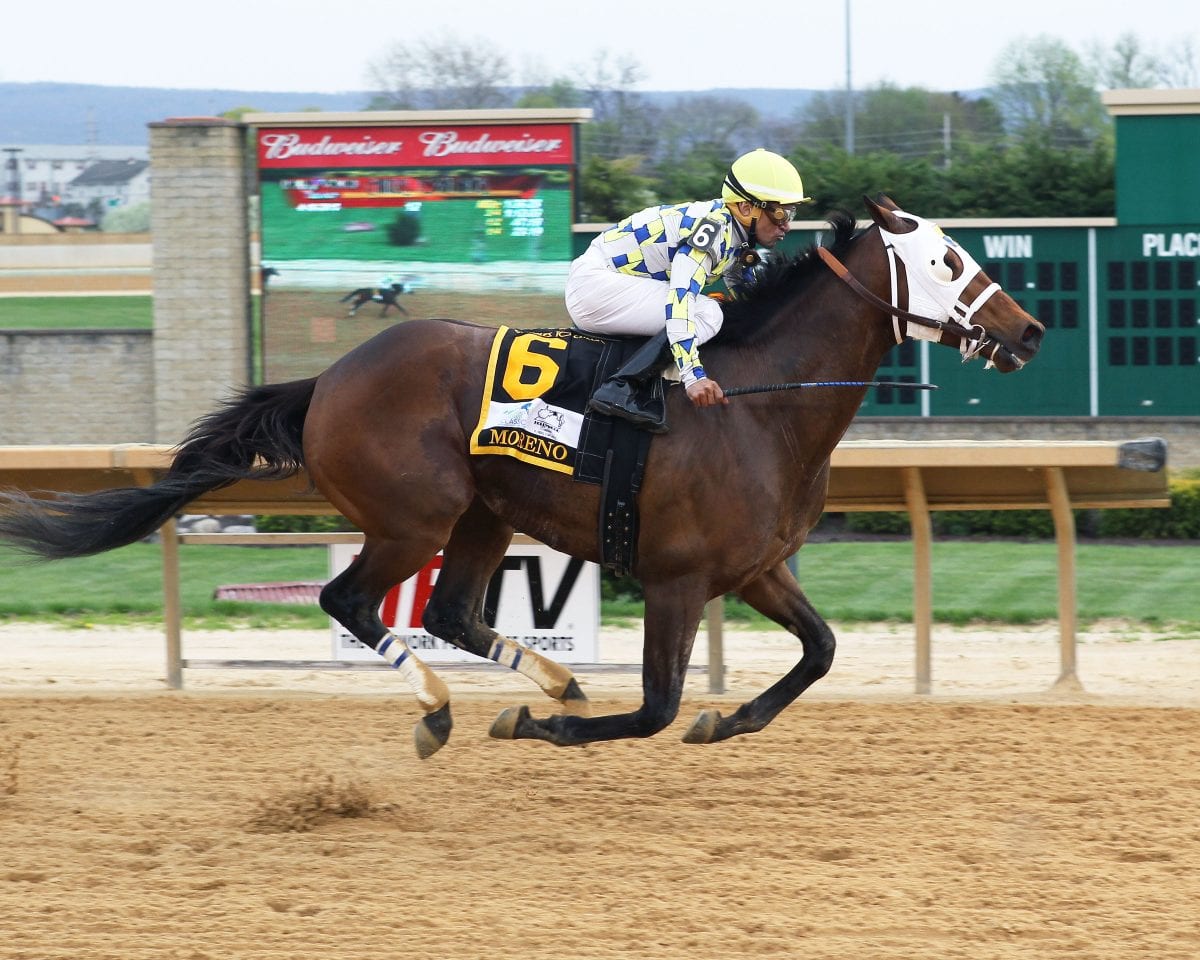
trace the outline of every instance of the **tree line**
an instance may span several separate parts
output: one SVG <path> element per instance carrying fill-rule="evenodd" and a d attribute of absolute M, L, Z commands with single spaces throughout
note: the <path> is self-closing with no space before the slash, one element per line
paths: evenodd
<path fill-rule="evenodd" d="M 970 95 L 883 84 L 859 91 L 820 92 L 787 119 L 764 118 L 746 101 L 709 95 L 681 95 L 669 107 L 657 106 L 636 91 L 643 72 L 638 62 L 599 51 L 573 78 L 539 76 L 535 69 L 519 77 L 505 54 L 486 41 L 445 36 L 396 42 L 369 65 L 368 74 L 374 95 L 367 109 L 439 109 L 587 107 L 594 119 L 582 127 L 581 219 L 608 223 L 646 205 L 714 197 L 733 157 L 760 145 L 791 158 L 804 178 L 816 220 L 832 209 L 860 210 L 862 195 L 886 191 L 902 204 L 932 218 L 977 217 L 1112 216 L 1115 210 L 1113 129 L 1097 91 L 1125 87 L 1183 87 L 1200 85 L 1194 44 L 1187 37 L 1165 50 L 1152 50 L 1134 34 L 1124 34 L 1110 45 L 1093 43 L 1080 53 L 1048 34 L 1015 41 L 1005 48 L 993 66 L 988 89 Z M 847 96 L 854 116 L 852 140 L 846 131 Z"/>

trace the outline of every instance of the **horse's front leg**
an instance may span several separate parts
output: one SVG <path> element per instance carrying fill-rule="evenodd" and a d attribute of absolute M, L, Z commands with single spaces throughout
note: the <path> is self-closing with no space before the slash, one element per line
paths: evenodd
<path fill-rule="evenodd" d="M 678 714 L 688 662 L 705 601 L 702 590 L 694 583 L 674 582 L 669 584 L 645 585 L 645 603 L 643 665 L 643 702 L 637 710 L 627 713 L 590 717 L 559 715 L 542 719 L 534 718 L 526 706 L 509 708 L 499 715 L 488 732 L 499 739 L 538 739 L 565 746 L 616 739 L 652 736 L 668 726 Z"/>
<path fill-rule="evenodd" d="M 683 737 L 689 743 L 710 743 L 761 730 L 806 689 L 828 672 L 832 664 L 836 641 L 832 631 L 806 598 L 786 564 L 782 563 L 740 589 L 739 596 L 757 610 L 783 626 L 800 639 L 803 651 L 802 658 L 787 674 L 762 694 L 740 706 L 732 715 L 725 717 L 713 709 L 702 711 Z"/>

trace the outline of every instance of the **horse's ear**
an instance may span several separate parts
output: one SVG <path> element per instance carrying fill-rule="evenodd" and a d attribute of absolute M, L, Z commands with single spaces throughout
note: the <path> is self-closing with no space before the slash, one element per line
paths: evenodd
<path fill-rule="evenodd" d="M 899 206 L 887 196 L 881 193 L 875 199 L 865 196 L 863 198 L 875 223 L 883 229 L 895 234 L 904 234 L 916 229 L 917 224 L 910 220 L 897 216 L 895 212 L 900 210 Z"/>

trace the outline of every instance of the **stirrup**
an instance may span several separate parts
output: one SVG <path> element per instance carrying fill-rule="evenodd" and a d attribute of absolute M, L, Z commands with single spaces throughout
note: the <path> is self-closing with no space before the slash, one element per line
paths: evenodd
<path fill-rule="evenodd" d="M 661 395 L 661 387 L 656 392 L 650 384 L 640 390 L 636 390 L 627 382 L 610 381 L 601 385 L 587 403 L 588 410 L 625 420 L 638 428 L 651 433 L 660 434 L 668 432 L 665 416 L 665 403 Z M 639 393 L 648 392 L 649 396 L 639 403 Z"/>

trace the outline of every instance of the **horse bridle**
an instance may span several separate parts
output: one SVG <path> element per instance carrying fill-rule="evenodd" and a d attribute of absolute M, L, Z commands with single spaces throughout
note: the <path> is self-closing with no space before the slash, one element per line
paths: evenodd
<path fill-rule="evenodd" d="M 993 281 L 968 304 L 957 301 L 952 305 L 956 316 L 942 321 L 913 313 L 899 306 L 899 277 L 904 265 L 899 258 L 893 245 L 885 242 L 885 248 L 888 256 L 891 282 L 891 302 L 885 301 L 864 286 L 828 248 L 817 246 L 817 253 L 825 264 L 862 299 L 893 317 L 893 328 L 897 343 L 903 342 L 904 336 L 898 321 L 903 320 L 911 324 L 938 331 L 937 337 L 927 338 L 939 340 L 944 333 L 959 339 L 963 363 L 983 354 L 991 362 L 1002 345 L 993 339 L 982 325 L 971 323 L 972 318 L 1001 287 Z"/>

